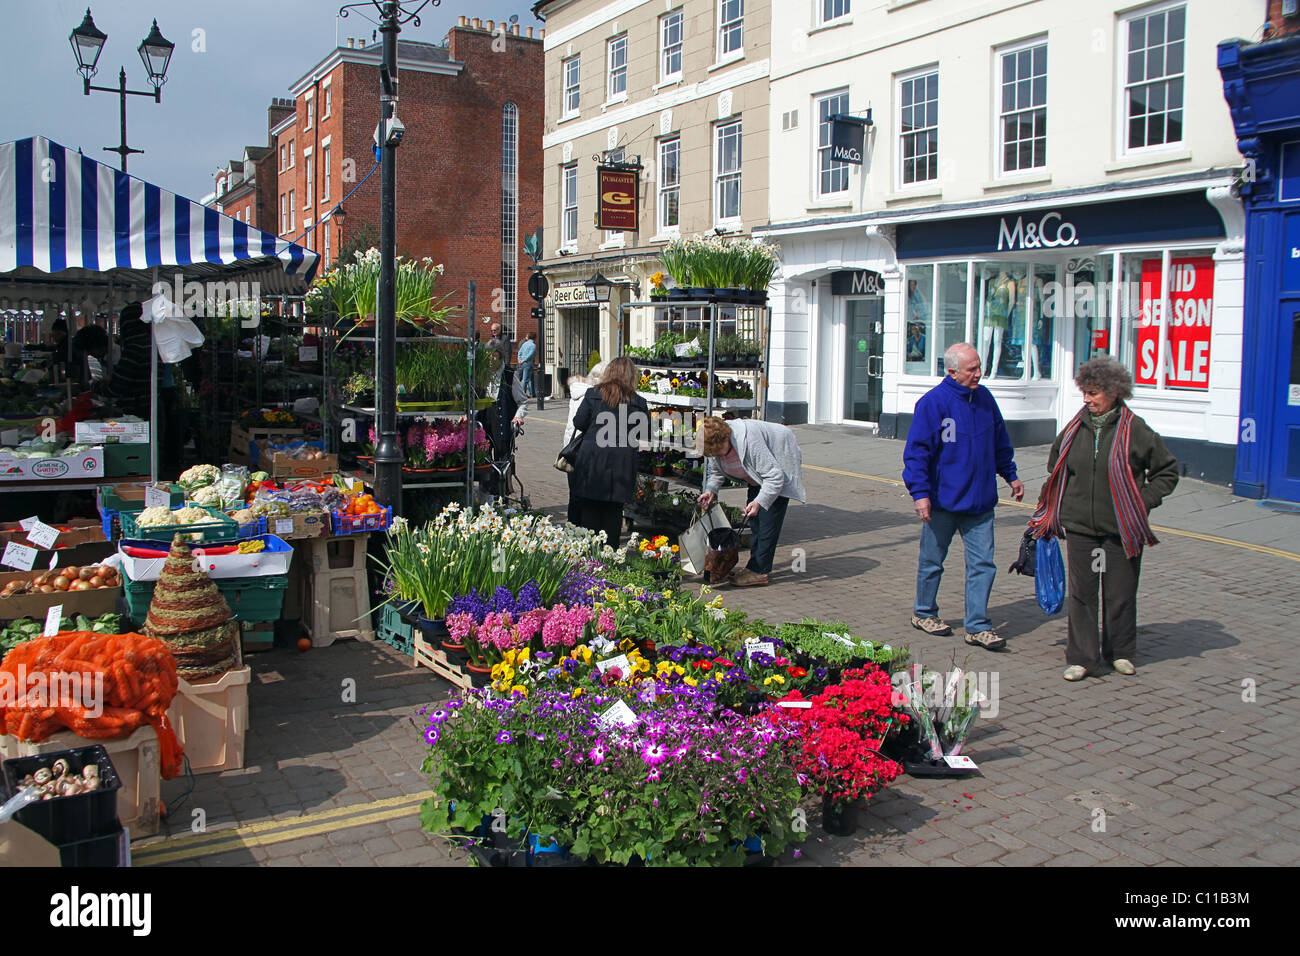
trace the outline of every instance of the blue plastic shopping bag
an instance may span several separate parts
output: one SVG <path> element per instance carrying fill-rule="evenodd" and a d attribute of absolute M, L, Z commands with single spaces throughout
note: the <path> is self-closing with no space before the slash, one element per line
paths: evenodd
<path fill-rule="evenodd" d="M 1052 615 L 1058 612 L 1063 604 L 1065 596 L 1065 568 L 1058 541 L 1055 537 L 1039 537 L 1036 542 L 1035 571 L 1035 587 L 1038 603 L 1046 614 Z"/>

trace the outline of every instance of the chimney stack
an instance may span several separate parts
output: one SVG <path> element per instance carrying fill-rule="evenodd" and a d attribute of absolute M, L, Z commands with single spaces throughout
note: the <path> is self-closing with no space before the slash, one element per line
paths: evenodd
<path fill-rule="evenodd" d="M 458 17 L 458 26 L 463 28 L 469 26 L 469 18 L 463 15 Z"/>
<path fill-rule="evenodd" d="M 472 25 L 473 29 L 478 30 L 482 30 L 482 22 L 481 18 L 472 18 Z"/>
<path fill-rule="evenodd" d="M 490 33 L 494 32 L 495 28 L 494 21 L 489 19 L 485 21 L 485 26 L 486 30 Z"/>
<path fill-rule="evenodd" d="M 350 36 L 347 40 L 347 48 L 355 48 L 355 39 Z"/>
<path fill-rule="evenodd" d="M 512 25 L 511 33 L 516 36 L 520 36 L 520 24 L 516 23 Z"/>
<path fill-rule="evenodd" d="M 529 25 L 526 29 L 526 35 L 529 39 L 533 37 L 533 27 Z"/>

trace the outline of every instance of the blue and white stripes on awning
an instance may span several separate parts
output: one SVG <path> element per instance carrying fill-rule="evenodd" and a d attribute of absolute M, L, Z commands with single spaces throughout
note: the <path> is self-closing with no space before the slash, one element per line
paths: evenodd
<path fill-rule="evenodd" d="M 0 276 L 20 270 L 53 274 L 75 269 L 99 273 L 115 270 L 148 270 L 161 266 L 169 275 L 188 265 L 198 275 L 222 274 L 250 266 L 278 264 L 284 275 L 310 284 L 319 262 L 319 254 L 127 174 L 40 136 L 0 144 Z"/>

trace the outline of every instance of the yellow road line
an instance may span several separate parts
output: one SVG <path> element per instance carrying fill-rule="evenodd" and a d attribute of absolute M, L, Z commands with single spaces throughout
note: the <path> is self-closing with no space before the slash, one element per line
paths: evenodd
<path fill-rule="evenodd" d="M 1300 554 L 1265 546 L 1203 533 L 1161 526 L 1151 526 L 1154 532 L 1188 538 L 1233 547 L 1258 553 L 1300 562 Z M 899 480 L 823 467 L 814 465 L 804 464 L 803 468 L 842 476 L 888 484 L 901 487 L 905 484 Z M 1011 499 L 999 499 L 999 504 L 1008 505 L 1032 510 L 1037 506 L 1027 501 L 1018 502 Z"/>
<path fill-rule="evenodd" d="M 237 848 L 279 842 L 329 830 L 345 829 L 371 822 L 401 816 L 425 800 L 428 794 L 396 797 L 324 811 L 284 820 L 259 822 L 195 835 L 175 838 L 133 849 L 132 859 L 147 863 L 157 863 L 196 856 L 202 856 Z"/>

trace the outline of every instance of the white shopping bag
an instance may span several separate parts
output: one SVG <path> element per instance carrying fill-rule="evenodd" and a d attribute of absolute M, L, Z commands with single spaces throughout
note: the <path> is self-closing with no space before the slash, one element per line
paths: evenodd
<path fill-rule="evenodd" d="M 679 542 L 680 563 L 683 571 L 689 574 L 699 575 L 703 574 L 708 550 L 708 535 L 711 530 L 731 527 L 724 510 L 719 503 L 714 503 L 706 513 L 701 514 L 697 512 L 687 530 L 680 535 Z"/>

